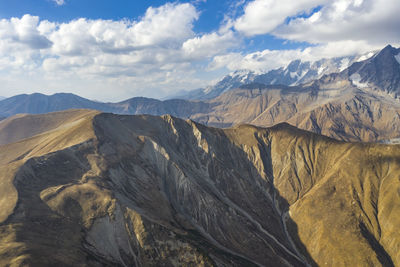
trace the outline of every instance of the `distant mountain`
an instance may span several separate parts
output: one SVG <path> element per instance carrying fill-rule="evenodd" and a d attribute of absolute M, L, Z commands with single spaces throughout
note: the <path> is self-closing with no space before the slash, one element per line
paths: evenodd
<path fill-rule="evenodd" d="M 7 97 L 0 96 L 0 100 L 2 100 L 6 98 Z"/>
<path fill-rule="evenodd" d="M 354 84 L 360 87 L 370 87 L 387 92 L 395 97 L 400 96 L 400 48 L 396 49 L 389 45 L 369 59 L 352 64 L 349 68 L 342 72 L 342 77 L 348 78 L 354 82 Z"/>
<path fill-rule="evenodd" d="M 17 114 L 25 113 L 32 114 L 39 114 L 75 108 L 86 109 L 92 109 L 106 112 L 110 112 L 120 114 L 145 114 L 158 115 L 169 114 L 181 117 L 189 117 L 191 114 L 207 112 L 209 104 L 201 102 L 193 102 L 184 100 L 174 99 L 162 101 L 154 99 L 139 97 L 132 98 L 118 103 L 105 103 L 93 101 L 83 98 L 73 94 L 65 93 L 58 93 L 50 96 L 42 94 L 36 93 L 29 95 L 25 94 L 12 97 L 0 101 L 0 117 L 8 117 Z"/>
<path fill-rule="evenodd" d="M 325 75 L 317 80 L 297 86 L 267 85 L 260 83 L 254 83 L 231 89 L 217 97 L 207 101 L 212 109 L 206 114 L 195 114 L 191 118 L 204 124 L 221 127 L 227 127 L 242 123 L 249 123 L 260 126 L 270 126 L 282 122 L 288 122 L 300 128 L 333 137 L 340 140 L 355 141 L 371 141 L 390 140 L 400 137 L 400 98 L 396 97 L 399 84 L 398 78 L 400 74 L 399 63 L 399 49 L 388 46 L 369 58 L 355 62 L 342 72 Z"/>
<path fill-rule="evenodd" d="M 229 127 L 233 125 L 244 123 L 267 127 L 283 122 L 287 122 L 300 128 L 329 136 L 340 140 L 355 141 L 376 141 L 400 137 L 400 101 L 387 94 L 376 91 L 370 88 L 359 88 L 350 81 L 341 78 L 339 74 L 332 74 L 312 83 L 295 87 L 253 84 L 243 86 L 237 89 L 231 90 L 208 102 L 212 108 L 207 114 L 197 114 L 190 117 L 194 120 L 209 125 L 219 127 Z"/>
<path fill-rule="evenodd" d="M 194 114 L 200 113 L 204 113 L 209 111 L 209 104 L 204 102 L 194 101 L 190 101 L 179 99 L 171 99 L 162 101 L 154 99 L 141 97 L 136 97 L 121 102 L 115 103 L 106 103 L 103 111 L 108 111 L 119 114 L 128 114 L 132 115 L 139 114 L 162 115 L 167 114 L 183 118 L 187 118 Z"/>
<path fill-rule="evenodd" d="M 17 114 L 21 113 L 38 114 L 75 108 L 99 109 L 102 110 L 106 108 L 105 104 L 89 100 L 78 96 L 73 94 L 65 93 L 59 93 L 49 96 L 43 94 L 35 93 L 29 95 L 25 94 L 14 96 L 0 101 L 0 116 L 8 117 Z"/>
<path fill-rule="evenodd" d="M 72 110 L 41 115 L 28 115 L 9 118 L 8 124 L 0 129 L 0 204 L 0 266 L 264 266 L 400 266 L 399 200 L 400 146 L 373 144 L 346 143 L 298 129 L 285 123 L 269 128 L 261 128 L 245 125 L 227 129 L 218 129 L 168 116 L 124 116 L 85 110 Z M 19 137 L 14 136 L 17 125 Z"/>
<path fill-rule="evenodd" d="M 244 70 L 236 71 L 226 76 L 214 85 L 206 87 L 205 89 L 199 89 L 187 92 L 177 96 L 178 98 L 187 99 L 209 100 L 216 97 L 229 90 L 234 89 L 246 84 L 253 83 L 260 83 L 270 85 L 289 85 L 293 86 L 308 82 L 320 78 L 324 75 L 332 73 L 341 72 L 355 62 L 362 61 L 374 55 L 374 52 L 370 52 L 365 54 L 356 56 L 341 57 L 328 59 L 322 59 L 314 62 L 297 60 L 292 61 L 288 66 L 272 70 L 265 73 L 257 73 L 252 71 Z"/>
<path fill-rule="evenodd" d="M 281 85 L 268 85 L 258 82 L 248 82 L 255 77 L 238 72 L 235 78 L 238 83 L 245 83 L 237 88 L 232 88 L 210 100 L 194 101 L 173 99 L 164 101 L 146 98 L 138 97 L 117 103 L 101 103 L 92 101 L 70 94 L 59 94 L 48 96 L 38 94 L 17 96 L 0 101 L 0 116 L 9 116 L 19 113 L 43 113 L 72 108 L 85 108 L 121 114 L 148 114 L 157 115 L 170 114 L 177 117 L 188 118 L 207 125 L 221 127 L 229 127 L 237 124 L 248 123 L 265 127 L 284 122 L 288 122 L 300 128 L 329 136 L 340 140 L 353 141 L 365 141 L 372 142 L 396 139 L 400 137 L 400 98 L 396 97 L 399 84 L 398 78 L 399 72 L 399 50 L 389 46 L 369 58 L 355 62 L 346 69 L 339 72 L 324 75 L 319 79 L 293 86 Z M 301 69 L 301 61 L 290 65 L 287 69 L 289 74 Z"/>
<path fill-rule="evenodd" d="M 325 75 L 319 79 L 295 86 L 273 85 L 267 85 L 260 83 L 254 83 L 243 85 L 238 88 L 230 89 L 219 96 L 207 101 L 211 109 L 208 113 L 191 115 L 192 119 L 211 126 L 226 127 L 242 123 L 248 123 L 260 126 L 266 127 L 283 122 L 288 122 L 300 128 L 329 136 L 340 140 L 355 141 L 380 141 L 396 139 L 400 137 L 400 98 L 396 98 L 394 88 L 399 85 L 397 78 L 400 73 L 399 66 L 399 50 L 388 46 L 369 58 L 355 62 L 341 72 Z M 359 80 L 354 79 L 355 75 L 360 75 Z"/>

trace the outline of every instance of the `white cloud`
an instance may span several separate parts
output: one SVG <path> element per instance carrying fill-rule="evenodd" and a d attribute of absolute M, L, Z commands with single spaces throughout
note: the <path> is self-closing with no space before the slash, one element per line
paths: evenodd
<path fill-rule="evenodd" d="M 49 40 L 38 31 L 37 27 L 39 22 L 39 18 L 35 16 L 25 15 L 20 19 L 18 18 L 12 18 L 9 20 L 4 19 L 0 20 L 0 38 L 2 46 L 12 46 L 13 44 L 20 45 L 24 45 L 28 48 L 35 49 L 41 49 L 46 48 L 51 46 L 51 41 Z"/>
<path fill-rule="evenodd" d="M 244 13 L 236 19 L 231 18 L 226 20 L 236 31 L 248 37 L 263 34 L 267 34 L 287 40 L 312 43 L 308 48 L 287 50 L 266 50 L 249 53 L 222 53 L 215 56 L 207 68 L 213 70 L 226 67 L 230 70 L 249 69 L 258 71 L 263 70 L 268 70 L 285 65 L 294 59 L 312 60 L 357 54 L 382 48 L 389 43 L 396 46 L 400 44 L 400 2 L 395 0 L 280 0 L 254 0 L 244 5 Z M 317 12 L 311 13 L 316 7 L 319 7 Z"/>
<path fill-rule="evenodd" d="M 348 41 L 365 41 L 376 44 L 383 45 L 390 43 L 399 43 L 400 39 L 400 2 L 397 0 L 295 0 L 255 0 L 248 3 L 244 8 L 244 14 L 238 18 L 233 23 L 235 29 L 247 36 L 252 36 L 262 34 L 271 34 L 280 38 L 296 41 L 308 42 L 315 44 L 325 44 L 329 42 Z M 319 11 L 313 14 L 309 14 L 315 7 L 320 7 Z M 309 15 L 304 17 L 302 14 Z"/>
<path fill-rule="evenodd" d="M 198 13 L 192 5 L 188 4 L 167 4 L 158 8 L 154 8 L 150 7 L 143 18 L 139 22 L 133 21 L 89 20 L 83 18 L 59 25 L 57 30 L 53 32 L 49 35 L 49 39 L 54 42 L 52 49 L 55 54 L 70 55 L 86 55 L 89 53 L 96 53 L 125 54 L 139 50 L 158 48 L 178 49 L 185 40 L 193 36 L 192 27 L 192 22 L 198 18 Z"/>
<path fill-rule="evenodd" d="M 144 92 L 149 96 L 158 96 L 165 90 L 179 90 L 187 86 L 192 87 L 197 80 L 193 77 L 194 73 L 189 69 L 193 56 L 183 50 L 182 44 L 196 36 L 193 30 L 193 23 L 200 16 L 192 4 L 169 3 L 157 8 L 150 7 L 139 21 L 120 20 L 122 21 L 79 19 L 59 24 L 47 21 L 39 21 L 38 17 L 26 15 L 21 18 L 4 19 L 0 21 L 0 71 L 7 74 L 7 84 L 11 85 L 14 90 L 25 86 L 20 77 L 25 76 L 24 83 L 28 80 L 42 81 L 37 84 L 30 83 L 30 87 L 42 91 L 52 86 L 53 90 L 67 90 L 68 84 L 72 87 L 74 91 L 88 97 L 100 97 L 97 88 L 103 88 L 106 84 L 111 91 L 101 91 L 102 98 L 115 97 L 114 84 L 118 83 L 117 87 L 122 88 L 124 83 L 125 88 L 129 88 L 131 93 L 123 97 L 135 96 L 143 88 L 156 88 L 153 92 L 149 90 Z M 0 88 L 0 94 L 4 94 L 2 90 L 7 90 L 6 94 L 10 94 L 9 88 Z M 87 86 L 88 82 L 92 82 L 92 86 Z M 128 92 L 122 89 L 118 92 Z M 0 82 L 5 80 L 4 75 Z"/>
<path fill-rule="evenodd" d="M 219 53 L 224 52 L 228 49 L 238 44 L 238 39 L 235 35 L 233 31 L 228 31 L 222 34 L 215 32 L 209 34 L 205 34 L 201 36 L 190 39 L 184 42 L 182 46 L 184 54 L 189 58 L 198 59 L 206 57 L 210 57 Z"/>
<path fill-rule="evenodd" d="M 314 14 L 308 18 L 299 18 L 291 20 L 288 24 L 281 24 L 272 34 L 285 39 L 299 41 L 306 41 L 312 43 L 324 43 L 348 40 L 357 41 L 367 41 L 374 44 L 384 45 L 390 43 L 398 43 L 400 34 L 400 1 L 396 0 L 336 0 L 325 4 L 319 12 Z"/>
<path fill-rule="evenodd" d="M 53 0 L 53 1 L 56 5 L 60 6 L 65 4 L 65 0 Z"/>
<path fill-rule="evenodd" d="M 297 1 L 289 0 L 254 0 L 246 5 L 244 9 L 244 14 L 234 22 L 234 26 L 237 31 L 241 32 L 247 36 L 250 36 L 269 33 L 278 26 L 285 22 L 286 18 L 309 12 L 314 8 L 329 1 L 327 0 L 295 0 Z"/>

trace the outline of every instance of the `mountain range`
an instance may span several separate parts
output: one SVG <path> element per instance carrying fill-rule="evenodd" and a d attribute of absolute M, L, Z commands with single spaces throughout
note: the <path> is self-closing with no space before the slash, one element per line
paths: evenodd
<path fill-rule="evenodd" d="M 105 103 L 94 101 L 69 93 L 58 93 L 50 96 L 38 93 L 29 94 L 25 94 L 12 97 L 0 101 L 0 116 L 7 117 L 22 113 L 33 114 L 39 114 L 76 108 L 87 109 L 91 109 L 121 114 L 150 114 L 157 115 L 170 114 L 176 116 L 183 116 L 184 113 L 189 115 L 197 113 L 202 113 L 207 111 L 209 106 L 207 103 L 185 101 L 187 100 L 174 99 L 162 101 L 154 99 L 142 97 L 136 97 L 116 103 Z"/>
<path fill-rule="evenodd" d="M 335 58 L 323 59 L 316 61 L 306 61 L 304 62 L 299 59 L 293 61 L 285 67 L 283 67 L 265 72 L 257 72 L 246 70 L 239 70 L 229 74 L 224 77 L 214 85 L 210 85 L 203 89 L 199 89 L 179 94 L 175 97 L 183 99 L 194 100 L 207 100 L 212 99 L 228 91 L 250 83 L 258 83 L 268 85 L 282 85 L 293 86 L 309 82 L 320 78 L 324 75 L 343 71 L 354 63 L 363 61 L 371 57 L 378 52 L 376 51 L 355 56 L 341 57 Z"/>
<path fill-rule="evenodd" d="M 307 80 L 307 74 L 296 75 L 317 67 L 298 61 L 279 71 L 289 84 L 271 84 L 265 74 L 263 82 L 253 74 L 242 72 L 249 79 L 220 91 L 214 88 L 203 100 L 172 99 L 163 101 L 138 97 L 115 103 L 96 102 L 71 94 L 44 95 L 40 94 L 18 95 L 0 101 L 0 146 L 0 266 L 347 266 L 400 266 L 400 182 L 399 178 L 400 168 L 400 49 L 388 46 L 364 58 L 331 59 L 337 70 Z"/>
<path fill-rule="evenodd" d="M 389 45 L 372 56 L 363 60 L 354 57 L 355 62 L 340 72 L 323 75 L 321 78 L 297 85 L 269 85 L 254 82 L 230 89 L 220 95 L 208 100 L 194 100 L 172 99 L 163 101 L 140 97 L 133 98 L 117 103 L 104 103 L 88 100 L 72 94 L 57 94 L 50 96 L 40 94 L 20 95 L 0 101 L 0 116 L 7 117 L 21 113 L 37 114 L 74 108 L 84 108 L 120 114 L 144 114 L 159 115 L 168 114 L 182 118 L 188 118 L 206 125 L 218 127 L 229 127 L 237 124 L 248 123 L 264 127 L 272 126 L 277 123 L 286 122 L 303 129 L 326 135 L 341 140 L 350 141 L 383 142 L 400 137 L 400 104 L 398 96 L 400 89 L 400 75 L 399 50 Z M 343 62 L 343 59 L 332 60 L 330 62 Z M 301 65 L 298 61 L 297 68 Z M 292 64 L 290 68 L 296 65 Z"/>
<path fill-rule="evenodd" d="M 227 129 L 210 128 L 189 120 L 182 120 L 168 115 L 157 117 L 148 115 L 124 116 L 88 110 L 69 110 L 41 115 L 19 115 L 10 119 L 0 127 L 0 202 L 0 265 L 23 266 L 293 266 L 393 266 L 400 264 L 399 205 L 399 190 L 400 154 L 399 146 L 390 145 L 342 142 L 296 128 L 285 123 L 268 128 L 243 125 Z"/>

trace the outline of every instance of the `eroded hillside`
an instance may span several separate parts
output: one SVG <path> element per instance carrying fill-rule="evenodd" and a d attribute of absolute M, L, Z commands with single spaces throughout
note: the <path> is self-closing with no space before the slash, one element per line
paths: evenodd
<path fill-rule="evenodd" d="M 123 116 L 85 111 L 73 111 L 26 117 L 18 123 L 20 138 L 0 147 L 1 183 L 2 209 L 0 220 L 0 265 L 23 266 L 52 266 L 56 265 L 81 266 L 285 266 L 325 265 L 330 266 L 388 266 L 400 264 L 400 237 L 398 233 L 400 201 L 399 196 L 400 151 L 397 145 L 356 144 L 340 142 L 283 124 L 270 128 L 260 128 L 244 125 L 229 129 L 218 129 L 168 116 Z M 6 141 L 14 124 L 10 118 L 5 126 L 1 123 L 0 136 Z M 29 134 L 29 127 L 22 126 L 39 120 L 44 126 Z"/>
<path fill-rule="evenodd" d="M 248 85 L 225 93 L 215 99 L 210 101 L 212 110 L 207 113 L 200 113 L 192 115 L 192 119 L 204 124 L 219 127 L 230 127 L 237 124 L 246 123 L 264 127 L 269 127 L 278 123 L 287 122 L 299 128 L 332 137 L 339 140 L 352 141 L 373 142 L 396 138 L 399 136 L 400 124 L 400 101 L 373 87 L 368 86 L 361 88 L 336 74 L 331 74 L 311 83 L 296 87 L 278 86 L 264 86 L 257 84 Z"/>

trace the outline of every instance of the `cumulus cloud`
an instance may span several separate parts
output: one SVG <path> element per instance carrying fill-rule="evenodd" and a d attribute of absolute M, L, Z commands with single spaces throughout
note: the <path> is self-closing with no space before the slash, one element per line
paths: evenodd
<path fill-rule="evenodd" d="M 238 40 L 233 31 L 228 31 L 222 34 L 220 33 L 214 32 L 200 36 L 189 39 L 183 43 L 182 47 L 185 54 L 187 56 L 194 59 L 198 59 L 206 57 L 210 57 L 225 51 L 234 46 L 238 44 Z"/>
<path fill-rule="evenodd" d="M 295 1 L 287 0 L 254 0 L 245 4 L 242 15 L 228 19 L 228 23 L 239 33 L 250 38 L 257 35 L 268 34 L 286 40 L 309 43 L 311 45 L 304 49 L 280 50 L 268 50 L 258 51 L 246 54 L 242 52 L 232 53 L 224 53 L 216 55 L 208 66 L 210 70 L 226 67 L 230 70 L 249 69 L 257 71 L 273 69 L 287 64 L 294 59 L 311 60 L 351 55 L 379 49 L 390 43 L 396 46 L 400 44 L 400 2 L 396 0 L 299 0 Z"/>
<path fill-rule="evenodd" d="M 157 8 L 149 7 L 143 17 L 136 21 L 124 20 L 117 21 L 107 20 L 90 20 L 82 18 L 61 24 L 47 21 L 40 21 L 38 17 L 26 15 L 21 18 L 4 19 L 0 21 L 0 69 L 14 75 L 16 81 L 20 80 L 21 75 L 30 75 L 31 79 L 42 77 L 41 87 L 45 82 L 60 80 L 59 88 L 66 84 L 65 80 L 76 81 L 76 87 L 83 88 L 82 80 L 89 81 L 101 80 L 103 85 L 108 83 L 110 90 L 117 83 L 125 82 L 125 87 L 131 89 L 133 95 L 141 88 L 154 88 L 162 86 L 167 90 L 178 90 L 188 86 L 191 74 L 190 65 L 192 59 L 198 57 L 198 51 L 183 49 L 183 43 L 194 38 L 207 39 L 196 35 L 192 30 L 194 21 L 198 19 L 199 13 L 192 4 L 168 3 Z M 147 96 L 160 96 L 161 89 L 157 88 L 153 95 L 148 89 Z M 86 90 L 83 95 L 98 95 L 92 85 L 92 93 Z M 212 46 L 212 40 L 196 47 Z M 192 83 L 196 82 L 195 78 L 191 77 Z M 113 90 L 108 94 L 116 95 Z M 107 92 L 101 93 L 107 98 Z M 17 86 L 22 82 L 14 82 Z M 225 41 L 228 37 L 221 36 Z"/>
<path fill-rule="evenodd" d="M 38 30 L 39 18 L 34 16 L 25 15 L 21 18 L 12 18 L 8 20 L 4 19 L 0 20 L 0 70 L 5 70 L 25 72 L 28 71 L 33 70 L 40 65 L 41 51 L 52 46 L 52 42 Z"/>
<path fill-rule="evenodd" d="M 307 18 L 297 18 L 292 20 L 287 24 L 280 25 L 272 34 L 285 39 L 300 41 L 306 41 L 312 43 L 323 43 L 347 40 L 358 41 L 360 40 L 382 45 L 389 43 L 398 43 L 400 34 L 400 2 L 397 0 L 337 0 L 329 2 L 322 7 L 320 11 Z"/>
<path fill-rule="evenodd" d="M 51 41 L 41 34 L 37 28 L 39 22 L 39 18 L 35 16 L 25 15 L 20 19 L 18 18 L 12 18 L 9 20 L 4 19 L 0 20 L 0 36 L 1 44 L 3 48 L 8 45 L 11 46 L 11 44 L 21 45 L 21 44 L 25 45 L 29 48 L 36 49 L 40 49 L 47 48 L 51 46 Z"/>
<path fill-rule="evenodd" d="M 270 33 L 273 30 L 278 26 L 285 22 L 286 18 L 298 15 L 304 13 L 309 13 L 311 10 L 319 5 L 329 2 L 328 0 L 298 0 L 294 1 L 290 0 L 254 0 L 246 5 L 244 9 L 244 14 L 233 23 L 236 30 L 248 36 Z"/>
<path fill-rule="evenodd" d="M 56 5 L 60 6 L 65 4 L 65 0 L 53 0 L 53 1 Z"/>
<path fill-rule="evenodd" d="M 167 4 L 158 8 L 154 8 L 150 7 L 143 18 L 139 21 L 88 20 L 83 18 L 59 25 L 56 31 L 53 31 L 48 38 L 54 42 L 52 49 L 55 54 L 70 55 L 87 55 L 90 53 L 97 53 L 101 52 L 115 54 L 126 54 L 133 51 L 155 48 L 159 48 L 178 49 L 184 40 L 195 35 L 192 31 L 192 22 L 198 18 L 198 14 L 194 6 L 187 4 L 175 5 L 177 4 Z"/>
<path fill-rule="evenodd" d="M 236 19 L 233 24 L 236 30 L 247 36 L 252 36 L 262 34 L 271 34 L 280 38 L 296 41 L 308 42 L 314 44 L 343 41 L 347 40 L 356 41 L 366 41 L 377 44 L 383 45 L 389 43 L 398 43 L 400 34 L 400 2 L 397 0 L 298 0 L 294 1 L 288 0 L 255 0 L 248 3 L 244 8 L 244 14 Z M 319 12 L 311 13 L 318 6 Z"/>

